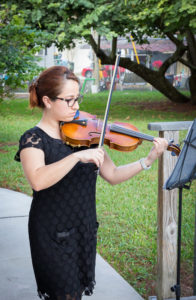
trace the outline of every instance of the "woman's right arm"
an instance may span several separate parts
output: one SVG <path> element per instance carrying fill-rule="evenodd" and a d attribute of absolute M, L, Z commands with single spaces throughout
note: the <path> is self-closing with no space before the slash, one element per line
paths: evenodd
<path fill-rule="evenodd" d="M 88 162 L 95 163 L 99 168 L 103 162 L 104 154 L 102 149 L 91 149 L 79 151 L 69 155 L 57 162 L 45 166 L 44 153 L 42 150 L 35 148 L 31 147 L 29 148 L 24 148 L 20 153 L 20 158 L 24 171 L 25 175 L 31 186 L 35 191 L 39 191 L 43 189 L 47 188 L 53 185 L 63 178 L 76 164 L 80 161 L 84 163 L 90 163 Z"/>

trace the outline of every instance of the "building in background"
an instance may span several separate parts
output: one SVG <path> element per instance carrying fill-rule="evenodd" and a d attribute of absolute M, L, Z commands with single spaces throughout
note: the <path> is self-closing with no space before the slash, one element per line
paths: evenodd
<path fill-rule="evenodd" d="M 40 67 L 47 68 L 55 65 L 55 57 L 56 49 L 55 45 L 52 45 L 51 47 L 43 49 L 40 50 L 36 55 L 40 60 L 39 59 L 38 64 Z"/>

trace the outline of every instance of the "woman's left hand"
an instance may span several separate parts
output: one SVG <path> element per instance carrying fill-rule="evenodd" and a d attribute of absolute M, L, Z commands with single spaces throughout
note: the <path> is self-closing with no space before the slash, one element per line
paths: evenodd
<path fill-rule="evenodd" d="M 153 142 L 154 146 L 149 153 L 146 159 L 146 161 L 145 161 L 147 166 L 150 166 L 157 158 L 161 156 L 163 152 L 167 149 L 168 145 L 168 144 L 167 140 L 163 138 L 157 138 L 159 137 L 153 139 L 155 140 Z"/>

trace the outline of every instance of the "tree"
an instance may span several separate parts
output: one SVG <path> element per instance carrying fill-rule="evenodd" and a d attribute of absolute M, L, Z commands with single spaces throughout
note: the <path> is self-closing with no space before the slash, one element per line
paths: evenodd
<path fill-rule="evenodd" d="M 76 1 L 72 0 L 21 0 L 20 3 L 24 10 L 28 23 L 35 28 L 48 31 L 53 34 L 52 40 L 60 50 L 74 45 L 74 41 L 83 37 L 92 47 L 97 56 L 101 59 L 101 64 L 114 64 L 116 54 L 118 37 L 123 36 L 129 38 L 131 32 L 135 41 L 141 44 L 147 41 L 147 37 L 162 37 L 170 39 L 176 45 L 176 51 L 167 59 L 163 63 L 158 70 L 152 70 L 141 64 L 138 64 L 125 56 L 120 59 L 120 66 L 125 68 L 135 73 L 151 84 L 166 96 L 172 101 L 178 103 L 192 102 L 196 105 L 196 42 L 195 38 L 196 28 L 195 13 L 196 15 L 196 7 L 193 0 L 121 0 L 80 0 Z M 179 61 L 190 69 L 190 97 L 183 94 L 169 83 L 165 77 L 165 73 L 170 66 L 177 61 Z M 112 40 L 112 46 L 109 55 L 101 48 L 101 36 Z M 93 37 L 92 29 L 96 30 L 99 37 L 97 42 Z M 10 0 L 11 3 L 17 3 L 17 0 Z"/>
<path fill-rule="evenodd" d="M 43 32 L 34 30 L 29 26 L 25 25 L 24 20 L 24 13 L 21 9 L 20 12 L 15 5 L 9 6 L 9 9 L 7 5 L 0 5 L 0 33 L 1 37 L 0 42 L 0 50 L 1 54 L 0 59 L 0 101 L 7 96 L 10 96 L 12 91 L 19 87 L 24 87 L 28 81 L 32 79 L 41 69 L 38 65 L 35 53 L 38 52 L 43 45 L 43 41 L 46 41 L 46 34 L 43 34 Z"/>

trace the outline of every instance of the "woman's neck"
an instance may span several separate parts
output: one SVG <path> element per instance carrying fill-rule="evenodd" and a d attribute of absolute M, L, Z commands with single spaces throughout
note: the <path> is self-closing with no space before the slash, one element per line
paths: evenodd
<path fill-rule="evenodd" d="M 49 118 L 44 112 L 42 118 L 40 121 L 37 125 L 39 127 L 43 130 L 49 135 L 54 138 L 60 139 L 61 138 L 60 131 L 59 121 L 53 120 L 55 119 Z"/>

